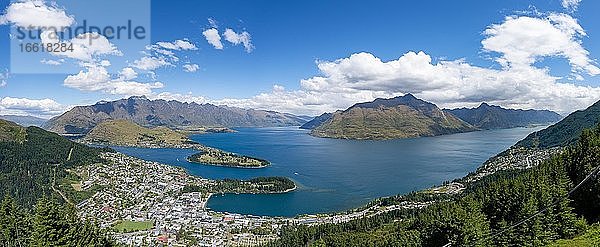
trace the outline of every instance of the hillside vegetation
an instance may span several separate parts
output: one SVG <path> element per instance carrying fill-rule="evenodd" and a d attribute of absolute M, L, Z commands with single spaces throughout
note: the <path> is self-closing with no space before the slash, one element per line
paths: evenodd
<path fill-rule="evenodd" d="M 1 137 L 0 142 L 0 197 L 4 198 L 0 206 L 0 242 L 2 246 L 113 246 L 112 242 L 106 237 L 105 233 L 92 223 L 79 221 L 73 207 L 55 190 L 59 186 L 53 182 L 72 176 L 66 171 L 73 167 L 102 161 L 98 154 L 111 150 L 91 148 L 81 144 L 74 143 L 56 134 L 48 132 L 36 127 L 24 128 L 10 122 L 0 120 Z M 65 192 L 66 200 L 71 197 L 71 193 Z"/>
<path fill-rule="evenodd" d="M 565 239 L 559 240 L 549 245 L 549 247 L 595 247 L 600 246 L 600 224 L 595 224 L 589 228 L 587 231 L 580 235 L 572 239 Z"/>
<path fill-rule="evenodd" d="M 134 146 L 139 146 L 161 144 L 169 144 L 174 145 L 179 144 L 192 143 L 185 134 L 172 130 L 166 127 L 145 128 L 127 120 L 108 120 L 100 123 L 95 127 L 84 137 L 84 141 L 95 143 L 104 143 L 113 145 Z"/>
<path fill-rule="evenodd" d="M 322 123 L 312 129 L 311 134 L 318 137 L 322 137 L 348 139 L 389 139 L 408 138 L 424 136 L 432 136 L 464 132 L 477 130 L 465 122 L 448 113 L 444 113 L 438 107 L 431 103 L 420 100 L 409 94 L 391 99 L 377 99 L 371 102 L 357 104 L 344 111 L 339 111 L 332 114 L 326 121 L 320 119 L 317 121 Z M 327 117 L 326 115 L 320 118 Z"/>
<path fill-rule="evenodd" d="M 536 148 L 545 148 L 570 145 L 575 143 L 584 129 L 593 127 L 600 123 L 600 101 L 596 102 L 596 103 L 584 110 L 577 111 L 571 114 L 561 121 L 543 130 L 535 132 L 529 135 L 523 140 L 518 142 L 515 146 L 519 147 Z"/>
<path fill-rule="evenodd" d="M 29 208 L 36 204 L 37 200 L 44 196 L 50 196 L 54 194 L 51 186 L 55 173 L 58 180 L 69 176 L 65 169 L 80 165 L 103 161 L 99 156 L 100 152 L 108 150 L 92 148 L 81 144 L 74 143 L 56 134 L 45 131 L 37 127 L 24 128 L 12 123 L 0 120 L 0 126 L 4 126 L 2 133 L 3 137 L 0 141 L 0 189 L 0 196 L 9 195 L 13 197 L 18 205 Z"/>
<path fill-rule="evenodd" d="M 12 122 L 0 119 L 0 141 L 10 141 L 22 143 L 26 138 L 26 129 Z"/>

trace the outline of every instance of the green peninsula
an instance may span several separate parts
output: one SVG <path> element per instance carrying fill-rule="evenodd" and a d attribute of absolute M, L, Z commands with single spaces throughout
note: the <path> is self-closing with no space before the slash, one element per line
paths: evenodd
<path fill-rule="evenodd" d="M 91 130 L 83 139 L 84 142 L 125 146 L 139 146 L 143 147 L 159 145 L 172 145 L 189 144 L 194 143 L 184 134 L 180 132 L 172 130 L 166 127 L 146 128 L 128 120 L 118 119 L 120 120 L 108 120 L 100 123 Z"/>
<path fill-rule="evenodd" d="M 188 157 L 188 161 L 195 163 L 222 166 L 242 168 L 263 168 L 271 164 L 269 161 L 243 155 L 240 155 L 212 148 L 208 148 L 196 154 L 192 155 Z"/>

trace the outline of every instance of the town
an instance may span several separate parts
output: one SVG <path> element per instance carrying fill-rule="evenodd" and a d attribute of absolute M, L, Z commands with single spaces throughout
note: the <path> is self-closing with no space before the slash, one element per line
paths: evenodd
<path fill-rule="evenodd" d="M 214 212 L 206 209 L 206 203 L 212 194 L 200 192 L 183 193 L 182 189 L 190 185 L 205 188 L 210 188 L 219 182 L 188 175 L 183 169 L 153 162 L 142 160 L 117 153 L 105 153 L 104 157 L 109 164 L 97 164 L 80 167 L 73 171 L 83 178 L 80 190 L 98 189 L 93 196 L 77 204 L 81 217 L 95 221 L 103 228 L 109 229 L 117 241 L 127 245 L 142 246 L 160 243 L 165 244 L 178 244 L 198 246 L 245 245 L 253 245 L 272 240 L 279 227 L 287 221 L 283 219 L 240 215 Z"/>
<path fill-rule="evenodd" d="M 107 159 L 107 164 L 99 163 L 80 167 L 71 171 L 83 179 L 81 183 L 71 185 L 81 191 L 93 191 L 94 195 L 76 204 L 81 218 L 97 222 L 103 229 L 108 229 L 116 241 L 131 246 L 145 246 L 159 244 L 174 246 L 255 246 L 277 239 L 280 229 L 285 225 L 311 225 L 346 222 L 360 218 L 373 216 L 386 212 L 402 209 L 410 209 L 426 207 L 429 203 L 410 202 L 406 201 L 397 205 L 385 206 L 374 205 L 364 209 L 338 214 L 305 215 L 292 218 L 257 216 L 212 211 L 206 207 L 206 203 L 213 193 L 209 192 L 184 192 L 184 188 L 192 186 L 206 189 L 208 191 L 218 186 L 218 181 L 188 175 L 184 169 L 154 162 L 147 161 L 117 153 L 104 153 L 103 158 Z"/>

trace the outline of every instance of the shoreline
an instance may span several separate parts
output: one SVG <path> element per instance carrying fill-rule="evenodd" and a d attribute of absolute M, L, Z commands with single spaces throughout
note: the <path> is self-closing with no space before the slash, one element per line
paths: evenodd
<path fill-rule="evenodd" d="M 217 193 L 209 192 L 205 202 L 204 203 L 203 201 L 202 208 L 207 209 L 207 205 L 212 196 L 216 194 L 223 194 L 221 195 L 229 194 L 233 194 L 237 195 L 242 194 L 255 194 L 253 195 L 260 194 L 283 194 L 288 193 L 294 191 L 298 189 L 298 187 L 295 182 L 294 185 L 294 187 L 283 191 L 276 192 L 272 192 L 252 193 Z M 211 211 L 219 213 L 220 211 L 211 210 Z"/>
<path fill-rule="evenodd" d="M 211 197 L 216 194 L 227 195 L 244 195 L 242 194 L 251 195 L 261 195 L 278 194 L 282 194 L 289 193 L 298 189 L 298 184 L 297 186 L 295 182 L 294 184 L 294 188 L 292 188 L 282 191 L 272 192 L 252 193 L 233 193 L 229 192 L 225 193 L 217 193 L 209 192 L 208 194 L 208 198 L 207 196 L 206 201 L 204 204 L 204 208 L 208 208 L 206 206 Z M 219 212 L 221 211 L 217 211 L 213 210 L 215 212 Z"/>
<path fill-rule="evenodd" d="M 78 143 L 80 143 L 91 146 L 105 147 L 109 147 L 113 146 L 117 147 L 136 148 L 161 149 L 187 149 L 194 150 L 202 152 L 209 150 L 221 152 L 228 154 L 235 155 L 239 155 L 235 153 L 226 151 L 216 148 L 206 146 L 199 143 L 189 144 L 162 144 L 140 145 L 121 144 L 90 142 L 82 141 Z M 233 168 L 252 169 L 260 169 L 268 167 L 271 165 L 271 162 L 267 161 L 270 164 L 258 166 L 250 166 L 228 165 L 216 164 L 199 162 L 190 160 L 190 156 L 185 158 L 186 162 L 197 164 L 209 166 L 213 166 Z M 253 157 L 248 157 L 256 160 L 260 160 L 260 159 Z"/>
<path fill-rule="evenodd" d="M 357 210 L 369 205 L 379 200 L 392 197 L 401 196 L 405 196 L 411 193 L 409 192 L 405 193 L 399 194 L 391 194 L 387 196 L 381 196 L 370 200 L 349 210 Z M 201 163 L 199 162 L 191 162 L 186 158 L 187 161 L 193 163 L 198 163 L 201 165 L 215 166 L 219 166 L 237 168 L 256 169 L 263 168 L 265 167 L 239 167 L 222 165 Z M 493 158 L 499 155 L 499 154 L 492 155 L 485 161 L 477 165 L 471 172 L 476 174 L 480 172 L 478 169 L 484 166 L 484 164 Z M 422 192 L 442 186 L 444 184 L 440 183 L 434 185 L 430 187 L 412 191 L 413 192 Z M 262 194 L 274 194 L 285 193 L 293 191 L 297 189 L 297 185 L 294 183 L 294 188 L 283 191 L 277 192 L 271 192 L 259 193 Z M 333 215 L 344 214 L 347 210 L 340 210 L 342 211 L 329 212 L 325 212 L 322 214 L 329 215 Z M 467 175 L 457 177 L 452 181 L 462 180 L 467 178 L 471 174 L 465 174 Z M 213 194 L 211 193 L 206 200 L 206 204 Z M 260 194 L 258 193 L 244 193 L 247 194 Z M 191 147 L 197 151 L 199 149 Z M 528 128 L 526 127 L 516 127 L 519 128 Z M 538 127 L 542 127 L 545 125 L 537 126 Z M 197 144 L 189 146 L 197 146 Z M 465 183 L 461 181 L 462 185 Z M 457 133 L 460 134 L 465 134 L 463 133 Z M 230 194 L 226 193 L 224 194 Z M 230 193 L 231 194 L 235 193 Z"/>

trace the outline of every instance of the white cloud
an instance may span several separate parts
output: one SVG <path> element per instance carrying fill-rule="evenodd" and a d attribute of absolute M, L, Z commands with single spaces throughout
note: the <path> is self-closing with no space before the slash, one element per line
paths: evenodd
<path fill-rule="evenodd" d="M 10 23 L 23 28 L 33 28 L 38 29 L 42 27 L 59 29 L 65 27 L 71 26 L 74 22 L 74 17 L 67 15 L 65 11 L 55 6 L 47 6 L 44 1 L 36 0 L 34 1 L 29 1 L 15 2 L 9 5 L 5 11 L 5 15 L 0 16 L 0 24 Z"/>
<path fill-rule="evenodd" d="M 570 11 L 574 11 L 577 10 L 578 6 L 581 1 L 582 0 L 562 0 L 561 3 L 564 8 Z"/>
<path fill-rule="evenodd" d="M 370 53 L 359 53 L 332 62 L 318 62 L 318 67 L 322 75 L 302 80 L 300 90 L 287 91 L 278 85 L 271 92 L 263 93 L 248 99 L 225 99 L 213 101 L 215 103 L 248 108 L 269 109 L 300 114 L 310 114 L 314 115 L 346 108 L 357 102 L 369 101 L 379 97 L 390 97 L 412 93 L 424 99 L 435 103 L 442 107 L 451 107 L 476 106 L 483 101 L 508 107 L 531 109 L 549 109 L 564 113 L 585 107 L 600 99 L 600 88 L 558 82 L 559 78 L 550 76 L 547 70 L 529 66 L 511 67 L 498 70 L 474 66 L 460 60 L 432 63 L 431 57 L 423 52 L 409 52 L 397 59 L 384 62 Z"/>
<path fill-rule="evenodd" d="M 172 64 L 163 57 L 162 57 L 145 56 L 140 59 L 135 61 L 132 65 L 134 67 L 143 70 L 151 71 L 165 66 L 173 66 L 173 64 Z"/>
<path fill-rule="evenodd" d="M 156 44 L 156 47 L 150 49 L 153 53 L 154 51 L 154 59 L 164 60 L 169 62 L 169 63 L 173 62 L 174 63 L 178 62 L 180 60 L 178 56 L 171 50 L 162 49 L 160 48 L 156 48 L 158 47 Z"/>
<path fill-rule="evenodd" d="M 123 56 L 122 52 L 117 49 L 115 45 L 110 42 L 106 37 L 97 33 L 83 33 L 70 40 L 59 40 L 59 36 L 53 30 L 47 30 L 42 33 L 41 41 L 44 43 L 61 43 L 66 45 L 66 47 L 73 47 L 72 51 L 64 52 L 60 51 L 54 52 L 48 52 L 55 56 L 61 56 L 84 61 L 91 61 L 102 55 L 110 55 Z"/>
<path fill-rule="evenodd" d="M 56 66 L 60 65 L 64 63 L 64 59 L 53 60 L 51 59 L 42 59 L 40 62 L 43 64 Z"/>
<path fill-rule="evenodd" d="M 378 97 L 391 97 L 395 95 L 389 93 L 363 90 L 342 90 L 346 92 L 323 92 L 304 90 L 305 89 L 291 91 L 287 91 L 281 86 L 275 85 L 272 91 L 259 94 L 250 98 L 244 99 L 236 99 L 228 98 L 216 100 L 209 100 L 210 103 L 218 105 L 225 105 L 246 108 L 272 110 L 297 114 L 318 115 L 324 112 L 329 112 L 346 108 L 355 103 L 360 102 L 368 101 Z"/>
<path fill-rule="evenodd" d="M 163 84 L 159 82 L 143 83 L 141 82 L 131 81 L 134 76 L 128 68 L 123 69 L 118 78 L 114 79 L 111 76 L 107 71 L 105 67 L 99 66 L 89 65 L 85 71 L 81 71 L 75 75 L 69 75 L 64 81 L 65 86 L 83 91 L 98 91 L 110 94 L 121 95 L 147 95 L 152 93 L 152 89 L 162 88 Z"/>
<path fill-rule="evenodd" d="M 73 17 L 66 14 L 64 10 L 59 8 L 54 5 L 49 6 L 43 1 L 38 0 L 26 1 L 16 2 L 9 5 L 6 10 L 6 14 L 0 17 L 0 24 L 12 24 L 18 27 L 43 31 L 40 38 L 43 43 L 63 43 L 68 47 L 72 47 L 72 51 L 66 52 L 62 51 L 58 52 L 48 52 L 52 55 L 66 57 L 86 61 L 92 61 L 96 56 L 105 55 L 122 55 L 122 53 L 105 37 L 96 33 L 87 33 L 81 34 L 69 40 L 60 40 L 59 35 L 55 32 L 67 27 L 73 25 L 75 21 Z M 49 61 L 49 65 L 57 65 L 56 62 Z"/>
<path fill-rule="evenodd" d="M 187 40 L 177 40 L 173 42 L 157 42 L 156 44 L 161 47 L 166 49 L 175 50 L 197 50 L 198 48 L 192 43 L 191 43 Z"/>
<path fill-rule="evenodd" d="M 572 71 L 574 75 L 582 73 L 586 73 L 590 75 L 596 75 L 600 74 L 600 68 L 598 68 L 593 60 L 589 58 L 589 52 L 582 47 L 580 37 L 587 35 L 582 27 L 578 24 L 577 20 L 566 14 L 551 14 L 546 17 L 539 18 L 524 16 L 517 17 L 513 16 L 507 17 L 503 23 L 490 26 L 484 33 L 487 37 L 481 42 L 485 51 L 497 52 L 502 55 L 495 60 L 506 68 L 511 67 L 528 67 L 541 58 L 546 57 L 562 57 L 567 58 L 572 67 Z"/>
<path fill-rule="evenodd" d="M 119 74 L 120 81 L 121 80 L 132 80 L 136 78 L 137 78 L 138 74 L 131 68 L 129 67 L 125 67 L 127 68 L 123 68 Z"/>
<path fill-rule="evenodd" d="M 213 18 L 208 18 L 208 21 L 211 28 L 218 28 L 218 22 Z"/>
<path fill-rule="evenodd" d="M 111 66 L 111 62 L 108 60 L 103 60 L 99 62 L 99 65 L 104 67 L 108 67 Z"/>
<path fill-rule="evenodd" d="M 183 65 L 184 71 L 189 72 L 195 72 L 199 69 L 199 65 L 197 64 L 185 64 Z"/>
<path fill-rule="evenodd" d="M 30 115 L 47 118 L 64 112 L 66 108 L 52 99 L 33 99 L 21 98 L 5 97 L 0 99 L 0 114 Z"/>
<path fill-rule="evenodd" d="M 251 37 L 249 33 L 245 31 L 239 34 L 228 28 L 228 30 L 227 28 L 223 34 L 223 35 L 227 41 L 235 45 L 243 44 L 247 53 L 251 52 L 254 48 L 254 46 L 251 42 Z"/>
<path fill-rule="evenodd" d="M 320 75 L 301 80 L 299 89 L 289 90 L 276 84 L 271 91 L 262 93 L 249 98 L 237 99 L 229 98 L 207 101 L 211 103 L 248 108 L 274 110 L 299 114 L 309 114 L 314 115 L 346 108 L 358 102 L 370 101 L 376 98 L 387 98 L 412 93 L 419 97 L 447 108 L 476 106 L 482 102 L 486 102 L 511 108 L 534 109 L 549 109 L 564 114 L 587 107 L 600 99 L 600 87 L 582 86 L 567 82 L 563 79 L 550 74 L 549 68 L 537 68 L 535 62 L 545 58 L 563 58 L 570 62 L 573 77 L 582 79 L 584 74 L 594 76 L 600 74 L 597 64 L 591 59 L 588 51 L 583 48 L 581 38 L 587 34 L 574 18 L 565 14 L 552 13 L 546 16 L 531 17 L 525 16 L 508 16 L 502 23 L 490 26 L 484 33 L 485 37 L 482 42 L 484 51 L 493 52 L 497 62 L 503 66 L 498 69 L 475 66 L 462 59 L 433 62 L 431 56 L 423 52 L 408 52 L 396 59 L 384 61 L 370 53 L 358 53 L 332 61 L 316 61 Z"/>
<path fill-rule="evenodd" d="M 171 57 L 176 59 L 177 61 L 178 59 L 173 51 L 157 48 L 148 48 L 151 50 L 157 53 L 158 54 L 168 56 L 166 57 Z"/>
<path fill-rule="evenodd" d="M 208 43 L 212 45 L 215 49 L 219 49 L 219 50 L 223 49 L 223 45 L 221 41 L 221 38 L 217 29 L 216 28 L 212 28 L 204 31 L 202 33 L 206 39 Z"/>
<path fill-rule="evenodd" d="M 162 93 L 148 95 L 148 98 L 153 99 L 159 99 L 168 100 L 166 101 L 174 100 L 182 102 L 192 103 L 196 103 L 200 104 L 207 103 L 207 99 L 201 96 L 193 96 L 192 93 L 183 94 L 167 92 L 160 92 Z"/>

